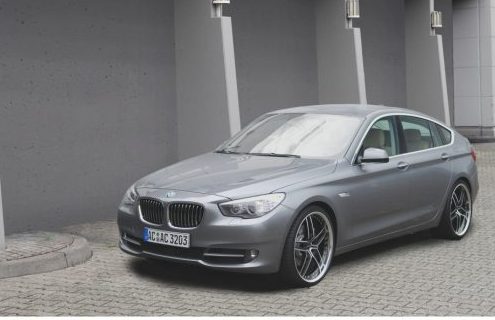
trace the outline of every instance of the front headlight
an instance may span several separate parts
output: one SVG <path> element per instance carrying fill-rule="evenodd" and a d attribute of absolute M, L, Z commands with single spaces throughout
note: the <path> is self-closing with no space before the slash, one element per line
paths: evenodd
<path fill-rule="evenodd" d="M 138 197 L 138 194 L 135 185 L 132 185 L 126 192 L 120 206 L 133 206 L 136 201 Z"/>
<path fill-rule="evenodd" d="M 274 209 L 283 201 L 285 197 L 285 193 L 274 193 L 265 195 L 254 197 L 231 201 L 219 204 L 219 207 L 223 215 L 233 217 L 238 217 L 247 219 L 260 217 L 270 212 Z"/>

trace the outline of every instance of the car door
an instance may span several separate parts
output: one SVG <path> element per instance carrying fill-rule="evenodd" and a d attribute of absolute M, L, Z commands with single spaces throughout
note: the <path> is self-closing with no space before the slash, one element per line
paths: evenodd
<path fill-rule="evenodd" d="M 442 209 L 452 176 L 449 149 L 443 142 L 433 122 L 421 117 L 405 115 L 399 116 L 399 134 L 404 146 L 397 158 L 404 168 L 405 177 L 409 182 L 409 190 L 407 200 L 407 207 L 402 214 L 404 224 L 408 226 L 425 223 L 433 220 L 437 213 Z"/>
<path fill-rule="evenodd" d="M 340 206 L 346 213 L 343 219 L 345 234 L 341 235 L 342 246 L 346 246 L 355 244 L 375 237 L 393 230 L 402 223 L 401 213 L 407 208 L 406 200 L 410 191 L 410 182 L 406 177 L 408 173 L 400 168 L 401 160 L 396 157 L 400 152 L 400 140 L 398 134 L 397 118 L 393 116 L 388 116 L 375 121 L 366 134 L 359 148 L 358 155 L 353 164 L 347 168 L 343 168 L 347 177 L 342 183 L 342 190 L 348 191 L 340 202 Z M 390 157 L 388 163 L 359 163 L 359 158 L 363 153 L 365 149 L 371 147 L 386 150 Z"/>

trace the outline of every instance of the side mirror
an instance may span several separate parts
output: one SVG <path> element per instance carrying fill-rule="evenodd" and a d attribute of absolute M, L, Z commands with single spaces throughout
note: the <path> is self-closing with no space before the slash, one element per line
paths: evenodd
<path fill-rule="evenodd" d="M 363 155 L 360 159 L 360 163 L 388 163 L 389 161 L 389 156 L 386 150 L 382 149 L 374 148 L 366 148 Z"/>

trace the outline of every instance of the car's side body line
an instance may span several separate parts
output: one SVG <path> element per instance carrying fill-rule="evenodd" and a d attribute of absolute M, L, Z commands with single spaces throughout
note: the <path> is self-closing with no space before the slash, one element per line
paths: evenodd
<path fill-rule="evenodd" d="M 410 234 L 424 230 L 434 227 L 438 224 L 438 216 L 429 221 L 412 226 L 407 227 L 403 229 L 390 232 L 386 234 L 381 235 L 354 243 L 341 247 L 337 247 L 335 254 L 338 255 L 371 245 L 386 241 L 391 239 L 398 238 L 405 235 Z"/>

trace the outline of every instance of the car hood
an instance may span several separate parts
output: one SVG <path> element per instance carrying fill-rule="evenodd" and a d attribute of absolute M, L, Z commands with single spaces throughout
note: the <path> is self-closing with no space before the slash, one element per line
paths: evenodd
<path fill-rule="evenodd" d="M 324 174 L 329 174 L 334 171 L 336 162 L 332 160 L 322 160 L 276 157 L 228 154 L 214 153 L 209 153 L 185 160 L 160 170 L 145 177 L 136 183 L 136 187 L 158 189 L 177 190 L 215 195 L 233 199 L 268 193 L 287 186 Z"/>

